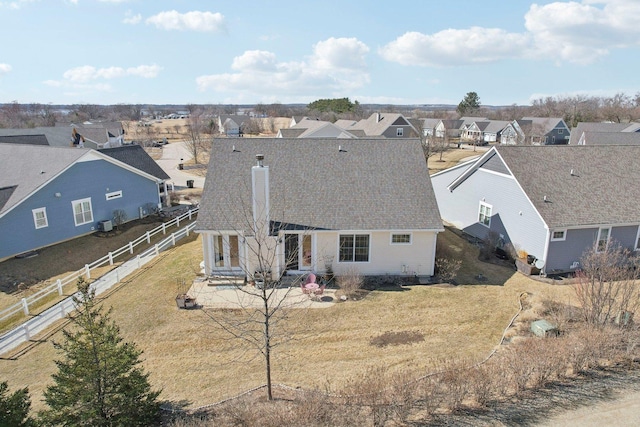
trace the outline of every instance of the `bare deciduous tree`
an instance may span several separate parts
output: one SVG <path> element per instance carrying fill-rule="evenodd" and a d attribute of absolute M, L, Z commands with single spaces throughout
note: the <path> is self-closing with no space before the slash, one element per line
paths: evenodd
<path fill-rule="evenodd" d="M 185 140 L 185 144 L 195 163 L 199 164 L 199 158 L 201 154 L 207 150 L 210 140 L 210 136 L 205 133 L 208 124 L 203 116 L 202 111 L 194 106 L 188 109 L 190 113 L 186 123 L 187 132 L 187 137 Z"/>
<path fill-rule="evenodd" d="M 626 319 L 617 317 L 633 312 L 640 307 L 640 296 L 636 284 L 639 274 L 631 256 L 630 251 L 615 243 L 611 243 L 605 248 L 595 248 L 586 252 L 581 259 L 580 264 L 581 268 L 577 275 L 578 281 L 575 286 L 576 295 L 582 309 L 582 314 L 586 322 L 595 325 L 604 325 L 618 319 L 619 323 L 623 325 Z"/>

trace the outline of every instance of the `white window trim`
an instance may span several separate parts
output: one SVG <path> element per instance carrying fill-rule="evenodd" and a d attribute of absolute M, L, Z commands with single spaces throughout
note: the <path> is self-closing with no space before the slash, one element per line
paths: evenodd
<path fill-rule="evenodd" d="M 359 233 L 355 232 L 353 233 L 338 233 L 338 237 L 337 242 L 338 248 L 337 256 L 336 258 L 338 263 L 347 264 L 347 263 L 356 264 L 365 264 L 371 262 L 371 249 L 372 239 L 370 233 Z M 368 257 L 367 261 L 355 261 L 355 253 L 353 253 L 353 260 L 349 261 L 344 261 L 340 260 L 340 236 L 354 236 L 354 252 L 355 250 L 355 236 L 368 236 Z"/>
<path fill-rule="evenodd" d="M 32 212 L 34 223 L 35 229 L 39 229 L 48 227 L 48 219 L 46 211 L 46 207 L 42 207 L 42 208 L 33 209 Z M 44 225 L 38 225 L 38 221 L 37 214 L 39 213 L 43 213 L 44 215 Z"/>
<path fill-rule="evenodd" d="M 396 131 L 396 136 L 403 136 L 403 128 L 397 128 Z"/>
<path fill-rule="evenodd" d="M 84 198 L 86 199 L 81 199 L 72 201 L 72 212 L 74 220 L 75 225 L 78 226 L 86 224 L 93 222 L 93 210 L 91 200 L 91 198 Z M 76 211 L 75 209 L 76 205 L 86 203 L 84 202 L 89 202 L 89 207 L 90 219 L 87 221 L 80 223 L 79 224 L 76 220 Z"/>
<path fill-rule="evenodd" d="M 555 242 L 556 241 L 566 241 L 567 229 L 555 229 L 557 230 L 553 230 L 551 234 L 551 241 Z M 557 232 L 562 232 L 563 234 L 561 238 L 554 238 L 553 235 Z"/>
<path fill-rule="evenodd" d="M 491 222 L 491 217 L 493 214 L 493 206 L 482 201 L 480 201 L 479 206 L 477 218 L 478 223 L 488 228 L 490 228 Z M 482 205 L 483 206 L 485 207 L 485 211 L 486 213 L 486 208 L 489 208 L 490 212 L 490 215 L 488 215 L 488 220 L 489 218 L 488 224 L 484 224 L 486 223 L 480 221 L 480 217 Z M 487 217 L 486 214 L 485 217 Z"/>
<path fill-rule="evenodd" d="M 412 233 L 391 233 L 390 236 L 390 244 L 393 245 L 411 245 L 413 241 L 412 237 Z M 393 239 L 394 236 L 406 236 L 408 235 L 409 237 L 409 242 L 394 242 Z"/>
<path fill-rule="evenodd" d="M 610 243 L 612 228 L 610 227 L 600 227 L 598 230 L 597 238 L 595 244 L 595 252 L 598 253 L 605 252 L 608 247 L 609 241 Z M 608 229 L 607 239 L 604 251 L 603 250 L 599 250 L 599 243 L 601 239 L 601 234 L 604 229 Z"/>
<path fill-rule="evenodd" d="M 122 197 L 122 190 L 120 190 L 118 191 L 110 192 L 105 194 L 106 199 L 107 201 L 110 200 L 120 198 Z"/>
<path fill-rule="evenodd" d="M 635 251 L 639 251 L 640 250 L 640 246 L 638 246 L 638 241 L 640 238 L 640 224 L 638 227 L 638 231 L 636 237 L 634 245 L 635 246 L 634 249 Z"/>

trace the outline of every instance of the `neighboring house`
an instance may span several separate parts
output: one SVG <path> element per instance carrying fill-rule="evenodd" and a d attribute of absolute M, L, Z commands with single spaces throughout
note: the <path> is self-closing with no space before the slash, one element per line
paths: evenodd
<path fill-rule="evenodd" d="M 461 133 L 461 129 L 464 123 L 464 120 L 454 119 L 443 119 L 438 122 L 435 128 L 435 134 L 437 138 L 444 138 L 445 136 L 449 138 L 456 138 L 460 137 Z"/>
<path fill-rule="evenodd" d="M 228 140 L 214 139 L 195 232 L 202 234 L 205 275 L 252 275 L 261 269 L 255 255 L 257 243 L 270 249 L 274 262 L 267 266 L 276 278 L 283 274 L 324 273 L 330 267 L 337 276 L 355 269 L 362 275 L 398 275 L 431 276 L 434 272 L 436 235 L 443 229 L 419 139 L 352 139 L 340 141 L 333 139 L 317 139 L 311 144 L 301 139 L 271 138 L 246 138 L 231 145 Z M 264 160 L 257 160 L 257 155 L 262 155 Z"/>
<path fill-rule="evenodd" d="M 562 118 L 552 118 L 524 117 L 524 118 L 512 121 L 502 130 L 500 142 L 504 145 L 514 145 L 518 144 L 533 145 L 561 145 L 569 143 L 570 135 L 570 130 Z"/>
<path fill-rule="evenodd" d="M 640 212 L 637 208 L 637 202 L 640 198 L 640 162 L 640 146 L 495 146 L 478 159 L 435 174 L 431 178 L 443 220 L 473 236 L 484 240 L 492 230 L 501 244 L 511 243 L 514 248 L 524 251 L 543 262 L 542 274 L 556 274 L 575 271 L 584 252 L 592 248 L 601 249 L 613 241 L 634 250 L 640 249 Z"/>
<path fill-rule="evenodd" d="M 431 136 L 435 135 L 436 129 L 441 120 L 440 119 L 432 118 L 425 118 L 423 119 L 417 119 L 422 121 L 421 125 L 419 126 L 422 128 L 423 136 Z M 419 127 L 413 126 L 417 128 Z"/>
<path fill-rule="evenodd" d="M 145 150 L 141 145 L 134 144 L 113 148 L 102 149 L 98 151 L 150 175 L 153 176 L 159 180 L 159 189 L 161 197 L 161 206 L 170 206 L 170 200 L 167 180 L 171 179 L 170 177 Z"/>
<path fill-rule="evenodd" d="M 123 145 L 124 141 L 124 130 L 120 122 L 112 122 L 88 123 L 78 124 L 58 124 L 53 127 L 19 128 L 11 129 L 0 129 L 0 138 L 8 142 L 7 137 L 23 137 L 22 140 L 15 139 L 17 143 L 22 143 L 35 144 L 36 135 L 39 140 L 38 144 L 42 145 L 43 138 L 47 141 L 47 145 L 54 147 L 60 147 L 79 146 L 78 142 L 82 141 L 83 148 L 91 148 L 95 149 L 117 147 Z"/>
<path fill-rule="evenodd" d="M 629 135 L 640 134 L 640 123 L 630 122 L 632 123 L 610 123 L 588 122 L 580 122 L 571 132 L 569 144 L 574 145 L 581 145 L 594 143 L 590 141 L 607 141 L 602 143 L 608 143 L 614 138 L 613 135 L 620 135 L 623 141 L 630 141 L 635 144 L 634 137 Z M 595 135 L 597 134 L 611 134 L 609 135 Z"/>
<path fill-rule="evenodd" d="M 218 128 L 221 135 L 225 135 L 228 137 L 238 137 L 244 135 L 244 130 L 248 122 L 252 118 L 248 115 L 220 115 L 218 118 Z"/>
<path fill-rule="evenodd" d="M 94 149 L 18 144 L 0 144 L 0 245 L 0 260 L 22 253 L 40 248 L 94 232 L 103 221 L 113 220 L 115 211 L 122 211 L 129 221 L 148 214 L 150 209 L 159 207 L 160 201 L 159 186 L 162 180 Z"/>
<path fill-rule="evenodd" d="M 305 118 L 292 127 L 285 129 L 280 129 L 275 137 L 279 138 L 287 137 L 308 138 L 357 138 L 354 135 L 330 122 Z"/>
<path fill-rule="evenodd" d="M 484 120 L 480 121 L 475 121 L 469 124 L 463 125 L 462 131 L 460 136 L 462 140 L 473 141 L 483 141 L 487 143 L 496 142 L 499 140 L 503 130 L 509 123 L 508 121 L 494 120 Z"/>
<path fill-rule="evenodd" d="M 418 136 L 418 132 L 402 114 L 392 113 L 373 113 L 369 118 L 361 120 L 349 127 L 344 129 L 359 137 L 407 138 L 414 138 Z"/>
<path fill-rule="evenodd" d="M 502 133 L 505 128 L 509 123 L 508 121 L 496 120 L 492 120 L 488 122 L 488 124 L 483 131 L 483 140 L 488 143 L 496 142 L 501 140 Z"/>

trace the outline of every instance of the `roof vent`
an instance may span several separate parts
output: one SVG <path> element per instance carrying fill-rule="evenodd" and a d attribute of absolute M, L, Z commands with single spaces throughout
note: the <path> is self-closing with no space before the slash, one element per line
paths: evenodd
<path fill-rule="evenodd" d="M 263 167 L 264 154 L 258 154 L 256 155 L 257 165 L 259 167 Z"/>
<path fill-rule="evenodd" d="M 574 169 L 571 169 L 570 174 L 571 176 L 575 176 L 575 174 Z"/>
<path fill-rule="evenodd" d="M 341 146 L 343 145 L 339 145 L 339 152 L 346 152 L 348 151 Z"/>
<path fill-rule="evenodd" d="M 232 148 L 232 152 L 240 152 L 240 150 L 237 150 L 235 145 L 233 145 Z"/>
<path fill-rule="evenodd" d="M 544 202 L 550 202 L 549 198 L 545 195 L 543 198 Z"/>

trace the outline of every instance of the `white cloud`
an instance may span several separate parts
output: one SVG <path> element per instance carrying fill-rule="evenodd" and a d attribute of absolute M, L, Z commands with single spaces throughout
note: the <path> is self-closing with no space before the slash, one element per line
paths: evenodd
<path fill-rule="evenodd" d="M 0 76 L 7 74 L 12 70 L 12 67 L 8 64 L 4 63 L 0 63 Z"/>
<path fill-rule="evenodd" d="M 126 24 L 130 24 L 134 25 L 140 23 L 142 20 L 142 15 L 140 14 L 136 14 L 134 15 L 132 11 L 128 10 L 125 14 L 125 18 L 123 18 L 122 22 Z"/>
<path fill-rule="evenodd" d="M 380 55 L 387 60 L 405 65 L 415 65 L 436 67 L 495 62 L 505 58 L 517 56 L 530 45 L 530 39 L 526 34 L 510 33 L 498 28 L 490 28 L 473 27 L 461 30 L 451 29 L 444 30 L 429 36 L 418 32 L 408 32 L 379 49 Z"/>
<path fill-rule="evenodd" d="M 511 58 L 547 59 L 559 62 L 564 61 L 583 64 L 590 63 L 609 53 L 611 49 L 640 46 L 640 27 L 636 22 L 640 12 L 640 2 L 636 0 L 584 0 L 580 1 L 558 1 L 544 5 L 532 4 L 524 18 L 526 31 L 519 33 L 511 33 L 499 28 L 474 27 L 467 29 L 448 29 L 432 34 L 409 32 L 380 48 L 379 53 L 384 59 L 402 64 L 434 67 L 489 63 Z"/>
<path fill-rule="evenodd" d="M 252 50 L 254 51 L 247 51 L 240 56 L 234 58 L 231 67 L 235 70 L 242 70 L 251 69 L 257 71 L 267 71 L 271 70 L 275 71 L 277 67 L 276 58 L 275 54 L 267 51 Z"/>
<path fill-rule="evenodd" d="M 158 29 L 169 30 L 189 30 L 203 32 L 219 32 L 226 31 L 226 25 L 224 16 L 218 13 L 195 11 L 188 12 L 183 14 L 173 10 L 159 13 L 146 19 L 145 23 L 155 25 Z"/>
<path fill-rule="evenodd" d="M 35 2 L 37 0 L 16 0 L 14 1 L 6 1 L 4 2 L 0 1 L 0 8 L 4 7 L 9 9 L 16 10 L 27 4 Z"/>
<path fill-rule="evenodd" d="M 353 38 L 331 38 L 314 45 L 312 55 L 300 61 L 278 62 L 275 54 L 267 51 L 247 51 L 233 60 L 231 66 L 235 73 L 204 75 L 197 78 L 196 83 L 200 91 L 213 90 L 219 92 L 230 92 L 248 99 L 268 99 L 274 92 L 287 99 L 277 100 L 291 102 L 295 99 L 333 95 L 342 96 L 369 83 L 370 78 L 366 69 L 365 56 L 370 50 L 365 44 Z"/>
<path fill-rule="evenodd" d="M 539 55 L 554 56 L 560 60 L 586 64 L 594 61 L 608 54 L 612 48 L 625 48 L 640 45 L 640 27 L 637 23 L 637 18 L 640 14 L 640 2 L 633 0 L 585 0 L 581 2 L 558 2 L 542 5 L 533 4 L 525 16 L 525 28 L 533 35 Z"/>
<path fill-rule="evenodd" d="M 142 65 L 135 67 L 126 68 L 118 67 L 98 68 L 88 65 L 72 68 L 63 73 L 63 78 L 67 81 L 81 83 L 99 79 L 111 79 L 129 76 L 136 76 L 146 78 L 152 78 L 157 76 L 162 68 L 161 66 L 155 65 Z"/>

